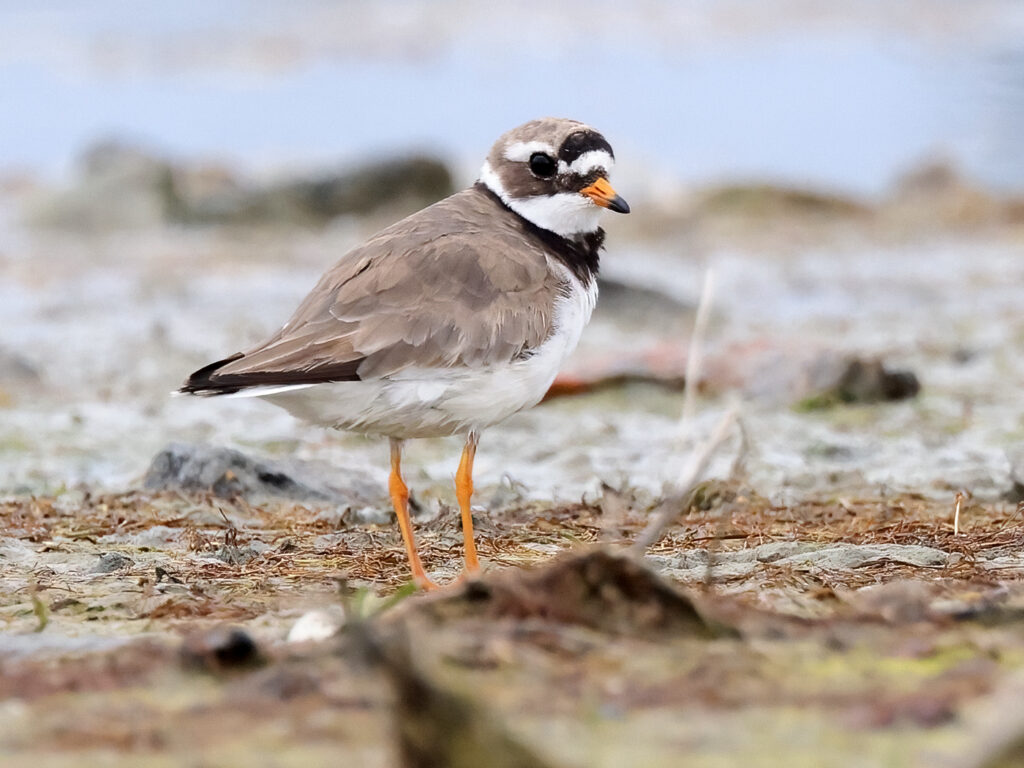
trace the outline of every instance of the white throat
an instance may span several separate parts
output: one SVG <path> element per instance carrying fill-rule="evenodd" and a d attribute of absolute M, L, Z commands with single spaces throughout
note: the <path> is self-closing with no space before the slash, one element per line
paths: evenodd
<path fill-rule="evenodd" d="M 564 192 L 555 194 L 518 198 L 511 197 L 504 188 L 498 176 L 485 160 L 480 175 L 480 180 L 512 210 L 535 225 L 565 238 L 569 238 L 594 232 L 598 229 L 602 209 L 585 196 L 574 192 Z"/>

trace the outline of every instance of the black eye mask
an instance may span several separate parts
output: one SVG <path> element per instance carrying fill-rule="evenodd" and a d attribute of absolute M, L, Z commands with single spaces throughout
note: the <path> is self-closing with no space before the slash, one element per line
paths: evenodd
<path fill-rule="evenodd" d="M 559 151 L 559 160 L 571 164 L 582 155 L 589 151 L 602 150 L 606 152 L 614 159 L 614 154 L 610 145 L 601 134 L 590 131 L 580 131 L 569 136 L 562 145 Z"/>

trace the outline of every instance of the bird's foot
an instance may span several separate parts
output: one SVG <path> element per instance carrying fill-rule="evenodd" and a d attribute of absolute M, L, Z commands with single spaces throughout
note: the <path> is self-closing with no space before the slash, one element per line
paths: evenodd
<path fill-rule="evenodd" d="M 440 586 L 429 578 L 424 574 L 419 574 L 414 576 L 414 582 L 417 588 L 422 591 L 427 592 L 435 591 L 440 589 Z"/>

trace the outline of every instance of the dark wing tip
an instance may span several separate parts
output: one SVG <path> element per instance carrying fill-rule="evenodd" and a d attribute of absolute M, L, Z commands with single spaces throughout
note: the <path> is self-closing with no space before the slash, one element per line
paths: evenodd
<path fill-rule="evenodd" d="M 239 352 L 234 354 L 229 357 L 203 367 L 192 373 L 177 392 L 184 394 L 229 394 L 239 391 L 239 386 L 224 382 L 218 382 L 215 377 L 215 372 L 226 365 L 244 357 L 243 353 Z"/>
<path fill-rule="evenodd" d="M 178 393 L 210 396 L 232 394 L 251 387 L 272 386 L 285 386 L 361 380 L 357 369 L 364 358 L 338 362 L 326 362 L 303 369 L 270 371 L 258 370 L 217 374 L 218 370 L 246 356 L 242 353 L 236 353 L 229 357 L 206 366 L 194 372 L 180 388 Z"/>

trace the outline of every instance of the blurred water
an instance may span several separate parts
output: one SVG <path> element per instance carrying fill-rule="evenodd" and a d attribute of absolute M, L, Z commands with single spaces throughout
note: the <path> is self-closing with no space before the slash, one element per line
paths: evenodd
<path fill-rule="evenodd" d="M 283 5 L 235 0 L 214 5 L 77 2 L 0 3 L 0 171 L 27 168 L 53 175 L 66 171 L 83 144 L 110 134 L 132 137 L 178 155 L 224 158 L 256 170 L 335 162 L 415 145 L 445 153 L 469 175 L 498 133 L 534 115 L 561 114 L 589 121 L 610 136 L 620 156 L 649 179 L 694 182 L 731 178 L 761 178 L 829 186 L 863 194 L 878 193 L 899 172 L 924 159 L 948 158 L 985 182 L 1024 189 L 1024 166 L 1015 149 L 1024 113 L 1021 4 L 919 2 L 886 16 L 875 1 L 847 4 L 860 11 L 826 14 L 817 6 L 775 0 L 753 7 L 715 0 L 675 4 L 529 3 L 487 14 L 467 3 L 325 3 L 314 0 Z"/>

